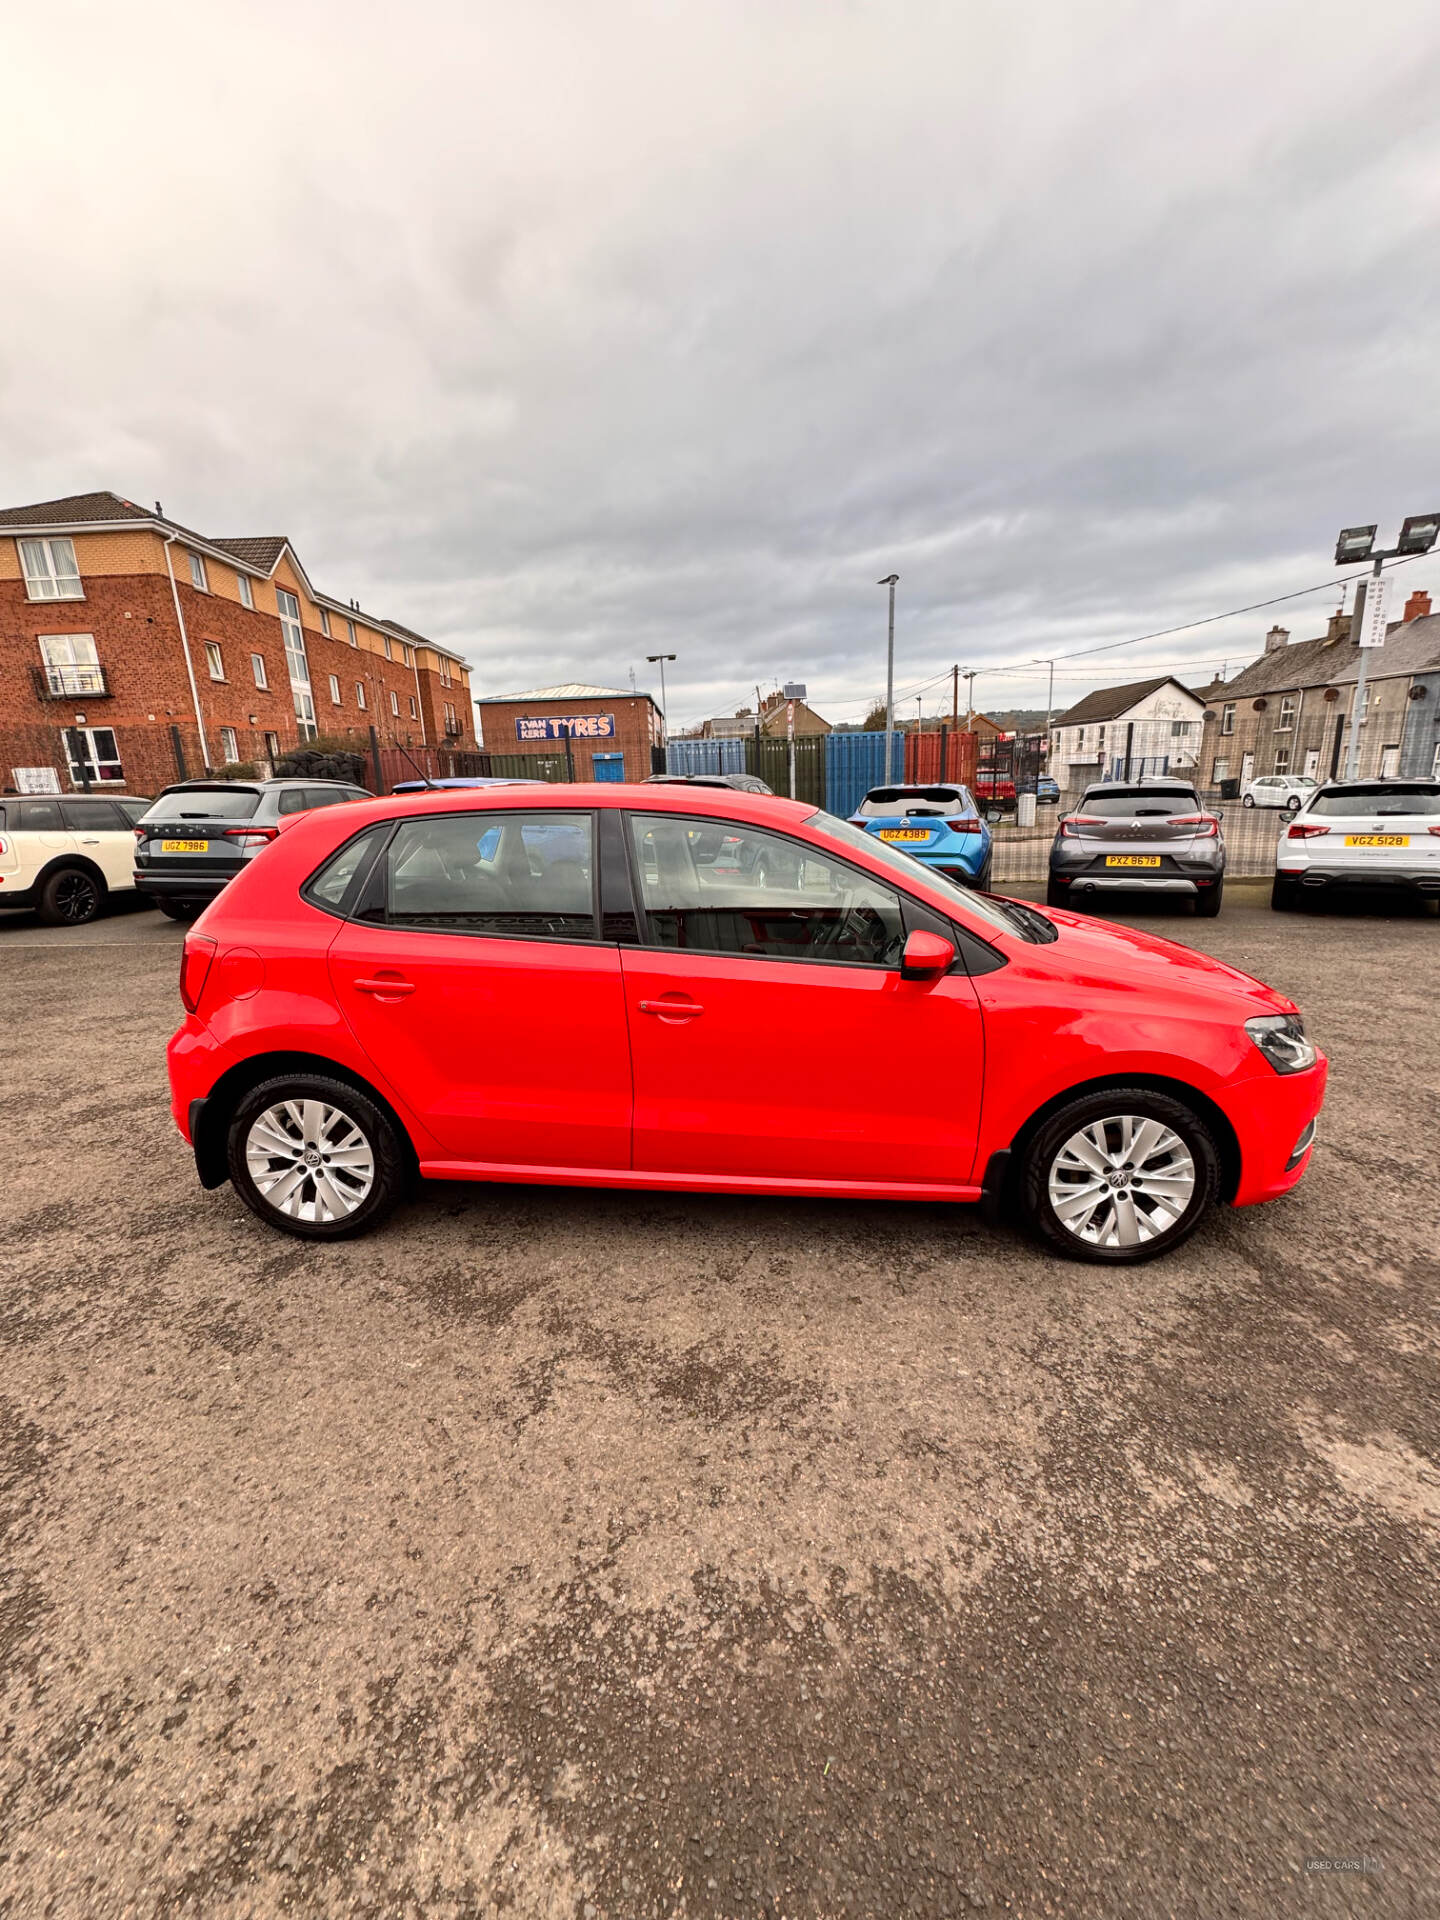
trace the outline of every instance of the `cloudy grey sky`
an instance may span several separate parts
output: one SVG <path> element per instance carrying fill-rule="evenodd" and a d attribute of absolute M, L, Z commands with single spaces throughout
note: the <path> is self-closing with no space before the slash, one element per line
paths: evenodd
<path fill-rule="evenodd" d="M 857 718 L 883 684 L 884 598 L 878 576 L 901 574 L 896 680 L 939 706 L 951 661 L 992 670 L 1142 632 L 1327 579 L 1338 525 L 1439 507 L 1440 19 L 1433 1 L 989 0 L 256 0 L 227 6 L 51 3 L 8 20 L 0 236 L 0 488 L 6 504 L 108 486 L 215 534 L 288 531 L 320 584 L 458 646 L 489 693 L 571 677 L 623 684 L 648 652 L 674 652 L 672 724 L 728 709 L 778 677 L 802 677 L 831 718 Z M 1313 632 L 1337 598 L 1331 589 L 1282 609 L 1068 665 L 1056 705 L 1099 680 L 1252 655 L 1272 617 Z M 988 673 L 977 700 L 1044 705 L 1044 674 Z M 1399 577 L 1440 589 L 1440 560 Z"/>

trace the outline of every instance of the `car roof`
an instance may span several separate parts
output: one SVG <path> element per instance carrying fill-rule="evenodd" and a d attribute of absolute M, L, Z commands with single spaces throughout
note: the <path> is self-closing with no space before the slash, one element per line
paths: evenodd
<path fill-rule="evenodd" d="M 162 790 L 162 794 L 183 791 L 224 791 L 228 790 L 257 791 L 298 787 L 331 786 L 348 788 L 360 785 L 360 781 L 346 781 L 325 777 L 324 776 L 273 776 L 261 779 L 228 781 L 217 778 L 187 780 L 173 783 Z"/>
<path fill-rule="evenodd" d="M 820 811 L 811 803 L 729 787 L 614 782 L 610 783 L 541 783 L 520 793 L 510 787 L 426 790 L 414 793 L 382 796 L 354 803 L 345 809 L 346 820 L 377 820 L 450 811 L 540 809 L 566 811 L 621 807 L 649 813 L 669 812 L 733 818 L 758 824 L 797 824 Z"/>
<path fill-rule="evenodd" d="M 391 790 L 394 794 L 445 789 L 475 789 L 496 786 L 549 784 L 541 780 L 528 777 L 476 776 L 454 776 L 427 780 L 418 779 L 396 783 Z"/>

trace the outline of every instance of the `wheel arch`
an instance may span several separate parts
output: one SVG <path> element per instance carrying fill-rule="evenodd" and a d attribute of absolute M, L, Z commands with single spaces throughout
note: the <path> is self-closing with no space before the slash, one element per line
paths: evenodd
<path fill-rule="evenodd" d="M 1019 1128 L 1008 1148 L 1007 1184 L 1017 1177 L 1028 1143 L 1051 1116 L 1072 1101 L 1110 1088 L 1137 1087 L 1160 1092 L 1190 1108 L 1212 1133 L 1220 1160 L 1220 1198 L 1229 1203 L 1238 1189 L 1242 1167 L 1239 1140 L 1227 1115 L 1213 1099 L 1191 1084 L 1164 1076 L 1146 1073 L 1120 1073 L 1096 1077 L 1068 1087 L 1042 1104 Z"/>
<path fill-rule="evenodd" d="M 62 871 L 82 870 L 98 884 L 103 898 L 113 890 L 100 866 L 89 856 L 78 852 L 68 851 L 54 854 L 37 873 L 30 884 L 31 888 L 37 895 L 55 874 Z"/>
<path fill-rule="evenodd" d="M 408 1128 L 392 1102 L 371 1080 L 329 1057 L 294 1050 L 252 1055 L 228 1069 L 216 1082 L 192 1123 L 192 1144 L 201 1185 L 208 1190 L 222 1185 L 229 1177 L 226 1155 L 229 1124 L 243 1096 L 266 1080 L 289 1073 L 319 1073 L 350 1086 L 373 1101 L 391 1121 L 414 1170 L 418 1170 L 418 1156 Z"/>

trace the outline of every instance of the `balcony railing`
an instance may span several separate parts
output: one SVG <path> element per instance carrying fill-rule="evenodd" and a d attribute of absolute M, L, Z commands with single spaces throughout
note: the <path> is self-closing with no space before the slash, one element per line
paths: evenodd
<path fill-rule="evenodd" d="M 31 668 L 32 678 L 37 697 L 46 700 L 62 700 L 110 698 L 111 694 L 104 669 L 97 665 L 60 665 Z"/>

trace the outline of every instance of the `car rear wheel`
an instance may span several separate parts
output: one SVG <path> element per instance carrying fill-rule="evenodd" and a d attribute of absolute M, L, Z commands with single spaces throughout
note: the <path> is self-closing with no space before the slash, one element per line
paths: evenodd
<path fill-rule="evenodd" d="M 370 1097 L 349 1085 L 318 1074 L 271 1079 L 243 1097 L 230 1124 L 226 1156 L 232 1183 L 249 1208 L 270 1225 L 302 1239 L 352 1238 L 374 1226 L 389 1212 L 405 1189 L 410 1163 L 393 1122 Z"/>
<path fill-rule="evenodd" d="M 1046 900 L 1047 906 L 1079 910 L 1071 896 L 1070 889 L 1060 885 L 1052 879 L 1047 883 Z"/>
<path fill-rule="evenodd" d="M 1079 1097 L 1051 1116 L 1038 1130 L 1026 1149 L 1022 1165 L 1021 1196 L 1026 1222 L 1044 1242 L 1073 1258 L 1105 1264 L 1131 1264 L 1154 1258 L 1185 1241 L 1219 1191 L 1219 1156 L 1210 1132 L 1194 1112 L 1174 1098 L 1151 1089 L 1119 1087 Z"/>
<path fill-rule="evenodd" d="M 154 903 L 165 916 L 177 921 L 189 922 L 196 918 L 203 909 L 205 903 L 196 901 L 184 901 L 166 898 L 154 899 Z"/>
<path fill-rule="evenodd" d="M 1289 797 L 1285 804 L 1288 810 L 1293 813 L 1298 812 L 1302 803 L 1301 795 L 1295 794 Z"/>
<path fill-rule="evenodd" d="M 973 883 L 975 889 L 984 892 L 990 892 L 992 888 L 993 855 L 986 858 L 986 860 L 979 874 Z"/>
<path fill-rule="evenodd" d="M 82 925 L 92 921 L 100 911 L 107 891 L 103 882 L 83 868 L 67 867 L 52 872 L 42 885 L 36 908 L 37 919 L 47 926 Z"/>
<path fill-rule="evenodd" d="M 1221 910 L 1223 899 L 1224 884 L 1221 880 L 1213 887 L 1200 892 L 1196 897 L 1196 914 L 1201 917 L 1217 917 Z"/>
<path fill-rule="evenodd" d="M 1299 907 L 1299 889 L 1295 883 L 1277 874 L 1272 882 L 1271 906 L 1273 911 L 1284 912 L 1293 912 Z"/>
<path fill-rule="evenodd" d="M 1253 808 L 1256 804 L 1253 795 L 1247 794 L 1242 798 L 1242 806 L 1249 808 Z"/>

